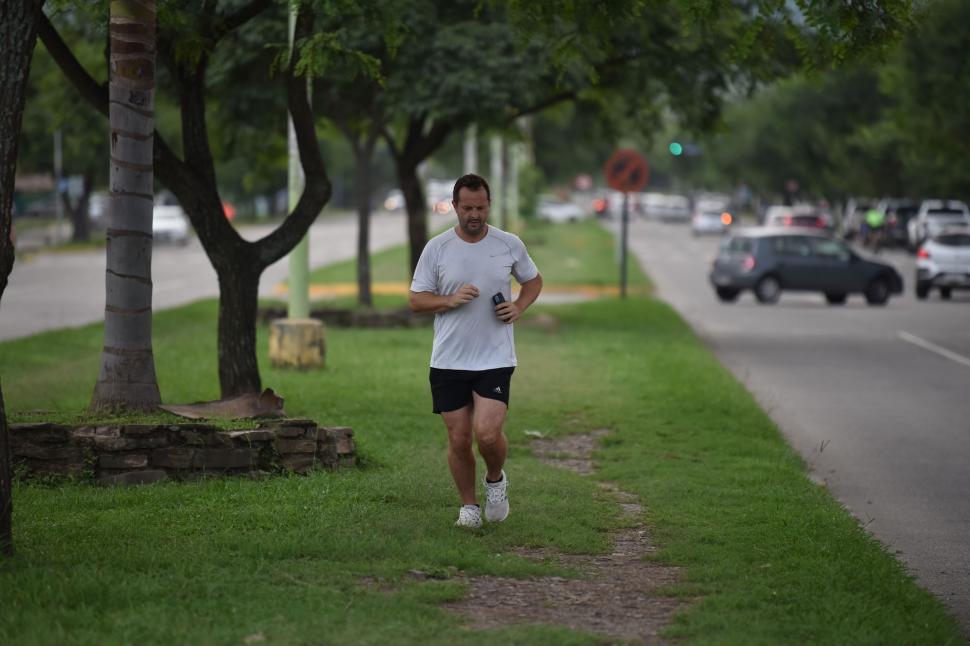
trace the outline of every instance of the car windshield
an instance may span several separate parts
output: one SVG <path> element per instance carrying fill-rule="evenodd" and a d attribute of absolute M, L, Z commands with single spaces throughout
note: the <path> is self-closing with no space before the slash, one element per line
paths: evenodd
<path fill-rule="evenodd" d="M 815 255 L 823 258 L 844 261 L 850 260 L 851 255 L 847 248 L 840 242 L 834 239 L 822 238 L 813 239 L 813 248 Z"/>
<path fill-rule="evenodd" d="M 952 218 L 964 216 L 964 211 L 958 209 L 944 208 L 939 209 L 934 209 L 927 212 L 928 217 Z"/>
<path fill-rule="evenodd" d="M 945 246 L 960 247 L 970 246 L 970 233 L 955 233 L 953 234 L 947 234 L 939 236 L 934 239 L 937 243 Z"/>
<path fill-rule="evenodd" d="M 752 238 L 748 237 L 732 237 L 722 242 L 721 249 L 722 253 L 731 254 L 748 254 L 752 253 L 754 246 L 754 242 Z"/>

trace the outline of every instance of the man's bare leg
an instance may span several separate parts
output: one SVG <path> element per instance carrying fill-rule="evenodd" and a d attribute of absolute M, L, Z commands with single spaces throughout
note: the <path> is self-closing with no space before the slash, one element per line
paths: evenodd
<path fill-rule="evenodd" d="M 472 450 L 472 435 L 473 405 L 470 404 L 460 409 L 441 413 L 448 433 L 448 463 L 462 503 L 466 505 L 477 505 L 476 494 L 475 472 L 476 467 L 474 454 Z"/>
<path fill-rule="evenodd" d="M 486 464 L 487 470 L 487 479 L 491 482 L 498 482 L 502 477 L 502 470 L 508 453 L 508 441 L 502 429 L 507 415 L 507 407 L 505 403 L 497 400 L 482 397 L 473 392 L 473 402 L 471 414 L 471 426 L 476 438 L 479 452 Z"/>

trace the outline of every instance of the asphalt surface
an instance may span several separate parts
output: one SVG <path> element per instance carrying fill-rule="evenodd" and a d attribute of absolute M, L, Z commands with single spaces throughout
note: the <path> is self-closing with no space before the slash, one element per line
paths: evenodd
<path fill-rule="evenodd" d="M 102 249 L 76 252 L 45 252 L 33 253 L 17 259 L 0 304 L 0 340 L 14 339 L 47 330 L 78 326 L 103 320 L 105 299 L 105 254 Z M 197 238 L 193 237 L 188 245 L 183 247 L 159 244 L 154 247 L 152 260 L 153 308 L 158 310 L 218 296 L 217 277 Z M 310 264 L 312 268 L 356 257 L 357 231 L 356 216 L 320 217 L 310 230 Z M 406 216 L 379 211 L 372 216 L 370 247 L 374 252 L 406 241 Z M 286 258 L 265 269 L 260 282 L 260 297 L 280 298 L 273 288 L 288 275 L 288 262 Z M 274 226 L 243 226 L 239 232 L 248 240 L 259 239 L 272 231 Z M 435 215 L 429 218 L 430 231 L 435 231 L 454 219 L 454 215 Z"/>
<path fill-rule="evenodd" d="M 861 295 L 852 295 L 845 306 L 828 306 L 821 294 L 783 293 L 778 305 L 759 305 L 749 292 L 732 305 L 718 302 L 706 277 L 720 238 L 692 238 L 688 226 L 639 220 L 630 223 L 630 251 L 655 283 L 660 297 L 674 307 L 710 345 L 720 360 L 750 390 L 807 463 L 812 480 L 824 484 L 841 503 L 916 576 L 919 583 L 942 599 L 956 615 L 970 635 L 970 325 L 970 292 L 955 292 L 951 302 L 942 301 L 935 291 L 927 301 L 917 301 L 913 293 L 914 261 L 903 251 L 884 252 L 880 257 L 895 265 L 905 280 L 905 292 L 884 307 L 868 306 Z"/>

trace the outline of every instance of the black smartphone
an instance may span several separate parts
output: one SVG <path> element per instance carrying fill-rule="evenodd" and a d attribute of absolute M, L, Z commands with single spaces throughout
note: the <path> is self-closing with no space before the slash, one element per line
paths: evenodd
<path fill-rule="evenodd" d="M 496 306 L 502 303 L 506 300 L 501 292 L 498 292 L 492 296 L 491 299 L 494 305 Z"/>

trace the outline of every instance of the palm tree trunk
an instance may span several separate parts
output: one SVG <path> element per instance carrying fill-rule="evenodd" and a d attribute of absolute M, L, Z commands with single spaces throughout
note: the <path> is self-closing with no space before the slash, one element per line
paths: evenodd
<path fill-rule="evenodd" d="M 110 71 L 109 98 L 111 151 L 109 221 L 107 236 L 106 298 L 104 344 L 100 373 L 91 402 L 91 409 L 114 408 L 153 410 L 160 402 L 152 349 L 152 292 L 151 269 L 152 235 L 155 36 L 155 0 L 112 0 L 110 4 Z"/>

